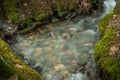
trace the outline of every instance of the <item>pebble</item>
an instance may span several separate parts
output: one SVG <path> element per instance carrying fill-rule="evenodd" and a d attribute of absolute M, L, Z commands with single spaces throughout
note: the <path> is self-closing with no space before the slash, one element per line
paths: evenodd
<path fill-rule="evenodd" d="M 56 38 L 53 32 L 50 33 L 53 39 L 55 39 Z"/>
<path fill-rule="evenodd" d="M 35 57 L 40 56 L 42 49 L 40 48 L 36 48 L 34 52 L 34 57 L 37 56 Z"/>
<path fill-rule="evenodd" d="M 20 43 L 19 45 L 24 47 L 28 47 L 32 45 L 31 44 L 27 42 L 23 42 L 25 43 Z"/>
<path fill-rule="evenodd" d="M 75 25 L 71 22 L 65 22 L 67 23 L 56 24 L 58 23 L 51 24 L 46 26 L 47 29 L 44 31 L 38 30 L 39 28 L 35 31 L 38 31 L 38 33 L 36 32 L 29 33 L 18 37 L 15 39 L 17 39 L 19 44 L 13 44 L 14 47 L 16 45 L 20 51 L 19 54 L 24 54 L 24 57 L 27 61 L 28 59 L 28 64 L 33 68 L 40 72 L 45 80 L 83 80 L 85 77 L 85 80 L 86 80 L 86 77 L 84 73 L 91 68 L 91 66 L 89 66 L 94 64 L 93 60 L 94 58 L 95 57 L 91 57 L 92 59 L 88 59 L 92 54 L 93 56 L 93 49 L 92 49 L 94 46 L 93 40 L 94 42 L 96 38 L 96 33 L 94 30 L 90 29 L 83 29 L 83 31 L 81 30 Z M 89 68 L 86 68 L 86 64 L 89 60 L 92 64 L 88 64 Z M 54 26 L 52 29 L 51 26 Z M 32 59 L 33 61 L 30 60 Z M 85 64 L 84 66 L 82 65 Z M 71 78 L 70 76 L 71 73 Z M 67 78 L 69 77 L 70 79 Z"/>
<path fill-rule="evenodd" d="M 9 30 L 12 30 L 12 27 L 8 27 Z"/>
<path fill-rule="evenodd" d="M 88 53 L 89 55 L 90 53 L 90 55 L 94 53 L 94 50 L 92 48 Z"/>
<path fill-rule="evenodd" d="M 60 20 L 56 18 L 52 18 L 52 21 L 53 23 L 58 21 Z"/>
<path fill-rule="evenodd" d="M 69 74 L 69 71 L 65 70 L 60 72 L 65 75 Z"/>
<path fill-rule="evenodd" d="M 77 73 L 79 74 L 72 74 L 71 78 L 68 80 L 83 80 L 83 74 L 81 73 Z"/>
<path fill-rule="evenodd" d="M 93 43 L 84 43 L 83 46 L 93 46 Z"/>
<path fill-rule="evenodd" d="M 59 64 L 53 67 L 58 71 L 66 68 L 65 67 L 63 64 Z"/>
<path fill-rule="evenodd" d="M 71 31 L 76 31 L 76 28 L 72 28 L 74 27 L 70 28 Z"/>

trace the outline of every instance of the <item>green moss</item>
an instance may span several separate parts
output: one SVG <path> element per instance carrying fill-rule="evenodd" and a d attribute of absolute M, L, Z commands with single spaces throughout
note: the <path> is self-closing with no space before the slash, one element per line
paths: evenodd
<path fill-rule="evenodd" d="M 19 30 L 23 30 L 29 27 L 32 27 L 30 26 L 32 22 L 32 19 L 34 19 L 34 16 L 29 15 L 25 18 L 27 19 L 23 21 L 21 21 L 19 28 Z"/>
<path fill-rule="evenodd" d="M 8 18 L 9 19 L 13 22 L 19 23 L 20 24 L 20 28 L 18 29 L 22 29 L 22 30 L 27 27 L 31 27 L 30 24 L 36 22 L 40 21 L 41 22 L 45 20 L 50 20 L 50 18 L 54 16 L 65 18 L 63 17 L 67 15 L 66 14 L 73 12 L 73 11 L 77 13 L 79 6 L 82 0 L 48 0 L 50 1 L 44 0 L 3 0 L 2 6 L 4 7 L 5 13 L 5 14 Z M 96 0 L 92 1 L 90 1 L 90 3 L 95 2 L 93 3 L 98 3 L 98 1 Z M 88 10 L 84 9 L 81 9 L 81 10 L 85 12 Z M 92 8 L 94 7 L 89 7 L 89 9 Z M 94 4 L 90 4 L 90 6 L 92 5 Z M 32 15 L 32 19 L 31 17 Z M 46 22 L 48 21 L 44 21 Z"/>
<path fill-rule="evenodd" d="M 7 17 L 14 22 L 16 22 L 20 19 L 19 18 L 17 10 L 17 3 L 20 1 L 18 0 L 4 0 L 3 3 L 3 4 L 6 14 Z"/>
<path fill-rule="evenodd" d="M 2 70 L 2 72 L 0 72 L 0 75 L 3 77 L 9 78 L 11 76 L 15 74 L 15 72 L 13 68 L 6 62 L 2 56 L 0 56 L 0 70 Z M 4 71 L 4 76 L 3 74 Z"/>
<path fill-rule="evenodd" d="M 105 33 L 102 38 L 101 40 L 105 41 L 110 44 L 111 42 L 111 41 L 115 40 L 116 36 L 116 31 L 118 31 L 114 28 L 110 28 L 106 29 Z"/>
<path fill-rule="evenodd" d="M 39 15 L 35 17 L 36 22 L 37 21 L 41 21 L 44 17 L 45 19 L 45 14 L 39 14 Z"/>
<path fill-rule="evenodd" d="M 105 30 L 109 23 L 109 22 L 112 18 L 112 15 L 114 14 L 109 14 L 102 19 L 100 21 L 98 25 L 99 25 L 99 29 L 101 33 L 101 36 L 104 34 Z"/>
<path fill-rule="evenodd" d="M 65 13 L 69 13 L 68 12 L 77 10 L 79 3 L 79 1 L 77 0 L 71 0 L 73 1 L 69 0 L 56 0 L 54 3 L 54 11 L 57 11 L 57 15 L 60 17 L 62 17 Z"/>
<path fill-rule="evenodd" d="M 10 12 L 12 13 L 8 14 L 8 16 L 10 19 L 11 20 L 14 22 L 17 22 L 19 20 L 17 12 Z"/>
<path fill-rule="evenodd" d="M 108 55 L 110 48 L 111 44 L 112 46 L 115 40 L 116 42 L 116 34 L 117 30 L 110 25 L 112 23 L 110 23 L 113 19 L 112 20 L 113 16 L 113 15 L 118 14 L 119 14 L 115 9 L 112 13 L 104 17 L 99 23 L 99 27 L 101 34 L 100 39 L 96 45 L 95 50 L 95 57 L 97 65 L 101 70 L 103 72 L 101 73 L 104 80 L 118 80 L 120 79 L 119 75 L 120 77 L 120 67 L 119 69 L 120 63 L 120 59 L 118 58 L 114 58 Z"/>
<path fill-rule="evenodd" d="M 112 28 L 108 28 L 108 30 L 107 28 L 103 36 L 101 36 L 101 40 L 96 44 L 95 53 L 96 59 L 100 57 L 105 57 L 107 54 L 109 50 L 110 46 L 115 39 L 116 35 L 116 29 Z"/>
<path fill-rule="evenodd" d="M 105 56 L 109 49 L 109 45 L 107 44 L 105 43 L 107 42 L 100 41 L 96 44 L 95 51 L 95 58 L 98 59 Z"/>
<path fill-rule="evenodd" d="M 112 58 L 104 58 L 100 61 L 102 61 L 101 68 L 102 66 L 102 70 L 105 75 L 104 76 L 105 79 L 103 80 L 119 80 L 120 78 L 120 67 L 119 69 L 120 63 L 120 59 Z"/>
<path fill-rule="evenodd" d="M 57 11 L 59 16 L 62 17 L 63 13 L 62 15 L 62 6 L 60 5 L 57 6 Z"/>
<path fill-rule="evenodd" d="M 7 78 L 14 74 L 17 74 L 19 76 L 19 80 L 41 80 L 41 77 L 39 73 L 32 69 L 27 66 L 23 61 L 10 51 L 10 49 L 6 43 L 1 39 L 0 40 L 0 71 L 3 71 L 1 72 L 0 73 L 0 74 L 4 74 L 2 75 Z"/>

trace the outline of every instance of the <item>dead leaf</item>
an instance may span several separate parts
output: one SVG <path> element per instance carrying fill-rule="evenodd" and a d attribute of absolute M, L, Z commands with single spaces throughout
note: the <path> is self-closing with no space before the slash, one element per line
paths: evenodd
<path fill-rule="evenodd" d="M 112 46 L 111 48 L 110 46 L 110 51 L 109 55 L 114 55 L 117 50 L 118 52 L 118 47 L 114 46 Z"/>

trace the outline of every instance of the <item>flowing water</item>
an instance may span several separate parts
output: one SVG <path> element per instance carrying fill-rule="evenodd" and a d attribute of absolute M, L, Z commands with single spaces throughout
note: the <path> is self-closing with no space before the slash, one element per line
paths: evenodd
<path fill-rule="evenodd" d="M 101 16 L 96 17 L 92 16 L 93 17 L 90 16 L 80 17 L 79 20 L 77 18 L 77 22 L 71 21 L 73 20 L 69 20 L 53 23 L 47 25 L 41 26 L 45 28 L 46 29 L 37 28 L 36 30 L 26 34 L 14 36 L 14 39 L 16 39 L 16 42 L 11 45 L 11 49 L 18 55 L 23 58 L 25 62 L 33 68 L 37 70 L 42 74 L 43 78 L 43 80 L 97 80 L 96 72 L 96 68 L 94 58 L 94 52 L 93 50 L 95 46 L 95 43 L 99 40 L 99 36 L 98 23 L 99 19 L 100 19 L 107 14 L 113 9 L 115 5 L 115 1 L 113 0 L 108 0 L 104 1 L 104 12 L 101 13 Z"/>

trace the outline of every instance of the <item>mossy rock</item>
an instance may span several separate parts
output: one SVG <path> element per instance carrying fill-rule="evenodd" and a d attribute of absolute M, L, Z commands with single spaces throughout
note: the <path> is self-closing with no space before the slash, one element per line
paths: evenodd
<path fill-rule="evenodd" d="M 20 80 L 41 80 L 41 77 L 39 73 L 29 67 L 27 66 L 29 65 L 27 65 L 18 57 L 12 52 L 11 51 L 8 45 L 9 44 L 6 44 L 1 38 L 0 41 L 0 75 L 5 78 L 6 78 L 6 79 L 15 74 L 18 75 L 19 79 Z"/>
<path fill-rule="evenodd" d="M 110 49 L 110 47 L 116 43 L 117 37 L 117 31 L 118 31 L 115 27 L 111 25 L 111 21 L 113 20 L 114 15 L 120 15 L 120 13 L 117 9 L 117 6 L 113 11 L 113 13 L 111 13 L 106 16 L 99 22 L 99 26 L 100 32 L 101 34 L 100 39 L 97 43 L 95 49 L 95 58 L 98 69 L 100 69 L 99 75 L 104 79 L 102 80 L 120 80 L 120 67 L 119 69 L 120 63 L 120 58 L 114 57 L 109 55 Z M 120 44 L 119 42 L 118 44 Z"/>

